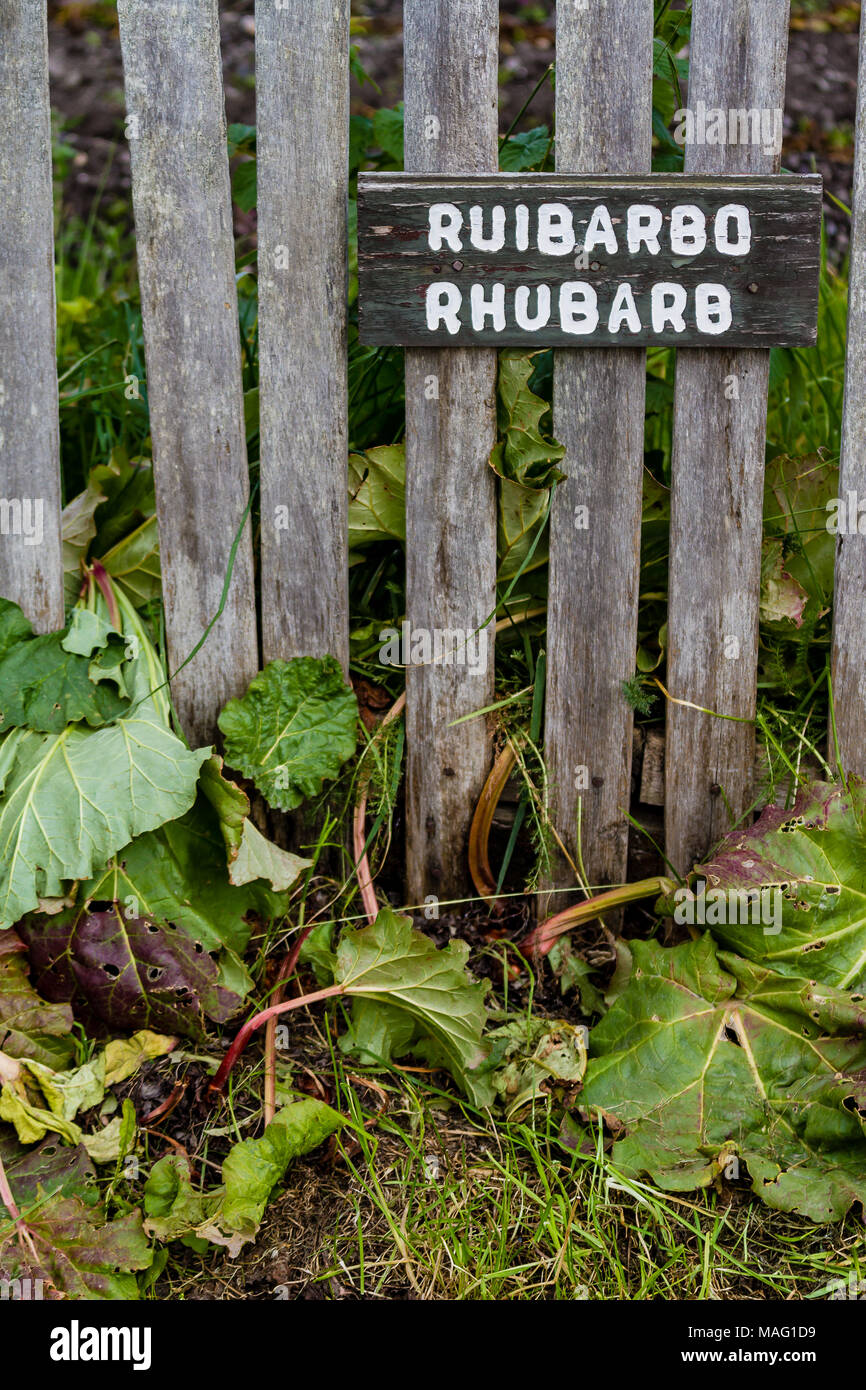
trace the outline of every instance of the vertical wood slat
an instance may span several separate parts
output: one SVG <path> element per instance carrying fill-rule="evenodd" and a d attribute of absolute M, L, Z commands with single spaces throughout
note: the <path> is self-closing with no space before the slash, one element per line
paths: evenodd
<path fill-rule="evenodd" d="M 18 603 L 39 632 L 60 628 L 64 620 L 61 535 L 58 394 L 55 347 L 55 300 L 51 148 L 46 7 L 43 0 L 5 0 L 0 7 L 0 594 Z"/>
<path fill-rule="evenodd" d="M 348 404 L 346 356 L 347 198 L 349 106 L 349 0 L 308 0 L 277 9 L 277 0 L 256 0 L 256 22 L 260 411 L 262 514 L 262 646 L 265 660 L 332 653 L 348 668 Z"/>
<path fill-rule="evenodd" d="M 217 0 L 179 6 L 174 0 L 118 0 L 132 176 L 169 659 L 173 670 L 188 656 L 218 609 L 232 547 L 249 495 L 243 404 L 231 203 Z M 246 524 L 238 549 L 224 613 L 199 653 L 171 684 L 178 714 L 192 743 L 212 740 L 219 710 L 228 699 L 242 693 L 259 666 L 250 523 Z"/>
<path fill-rule="evenodd" d="M 769 352 L 684 349 L 678 353 L 675 389 L 669 609 L 668 688 L 672 696 L 727 716 L 752 720 L 756 709 L 758 621 Z M 667 713 L 666 842 L 668 857 L 680 872 L 687 871 L 750 805 L 755 754 L 755 725 L 720 719 L 670 702 Z M 693 111 L 702 100 L 707 108 L 779 110 L 784 106 L 789 0 L 729 0 L 694 0 L 688 102 Z M 686 145 L 686 173 L 778 173 L 781 151 L 767 152 L 760 143 L 729 145 Z"/>
<path fill-rule="evenodd" d="M 556 491 L 551 521 L 545 752 L 550 776 L 554 825 L 573 858 L 576 852 L 578 801 L 581 809 L 581 856 L 591 885 L 625 880 L 631 772 L 633 716 L 620 684 L 634 675 L 637 635 L 646 353 L 637 349 L 564 349 L 555 353 L 554 434 L 568 449 L 563 467 L 568 479 Z M 636 0 L 626 8 L 591 4 L 585 8 L 560 0 L 557 11 L 556 160 L 558 173 L 644 173 L 651 167 L 653 0 Z M 574 883 L 571 868 L 559 857 L 553 878 L 556 887 Z M 576 507 L 588 508 L 587 529 L 576 529 Z M 586 269 L 575 269 L 575 279 L 586 278 Z"/>
<path fill-rule="evenodd" d="M 496 547 L 496 478 L 487 461 L 495 440 L 496 352 L 488 349 L 424 350 L 406 352 L 406 453 L 407 617 L 413 628 L 474 630 L 489 619 L 495 607 Z M 450 897 L 461 890 L 466 880 L 466 843 L 471 817 L 491 762 L 490 734 L 484 716 L 450 728 L 451 722 L 491 703 L 493 691 L 493 625 L 487 626 L 487 668 L 474 676 L 466 665 L 415 665 L 407 669 L 407 876 L 410 901 L 419 902 L 428 894 Z M 420 173 L 475 173 L 498 169 L 498 0 L 404 0 L 405 94 L 405 161 L 407 170 Z"/>
<path fill-rule="evenodd" d="M 859 72 L 852 210 L 846 374 L 843 412 L 839 496 L 845 499 L 852 490 L 860 500 L 866 498 L 866 284 L 866 16 L 861 21 Z M 836 551 L 832 668 L 835 721 L 842 767 L 846 774 L 866 775 L 866 538 L 856 533 L 837 536 Z M 836 755 L 831 723 L 830 746 L 832 757 Z"/>

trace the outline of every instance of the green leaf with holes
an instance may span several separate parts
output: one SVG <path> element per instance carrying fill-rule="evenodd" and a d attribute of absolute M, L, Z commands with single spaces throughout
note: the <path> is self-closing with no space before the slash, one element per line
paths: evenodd
<path fill-rule="evenodd" d="M 866 1203 L 866 1010 L 863 999 L 810 979 L 785 977 L 732 954 L 719 952 L 710 935 L 667 950 L 652 942 L 633 941 L 634 964 L 630 983 L 590 1037 L 590 1058 L 580 1103 L 583 1109 L 601 1114 L 619 1136 L 611 1158 L 626 1175 L 646 1174 L 660 1187 L 677 1192 L 710 1184 L 735 1159 L 747 1169 L 754 1191 L 770 1206 L 821 1222 L 841 1219 L 854 1203 Z"/>
<path fill-rule="evenodd" d="M 820 782 L 800 792 L 792 810 L 769 805 L 754 825 L 729 835 L 716 855 L 696 873 L 707 884 L 707 892 L 743 907 L 718 912 L 719 922 L 707 922 L 719 943 L 780 973 L 817 979 L 845 990 L 866 991 L 866 785 L 852 780 L 848 787 Z M 746 912 L 745 894 L 763 895 L 765 921 L 755 923 L 756 911 Z"/>

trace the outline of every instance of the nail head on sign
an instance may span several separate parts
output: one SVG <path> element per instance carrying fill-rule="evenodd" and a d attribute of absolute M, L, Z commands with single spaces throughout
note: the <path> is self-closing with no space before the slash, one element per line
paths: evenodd
<path fill-rule="evenodd" d="M 360 337 L 363 344 L 414 347 L 585 347 L 704 346 L 724 349 L 810 346 L 816 341 L 823 184 L 819 175 L 744 176 L 662 175 L 628 179 L 609 175 L 420 175 L 378 172 L 359 174 Z"/>

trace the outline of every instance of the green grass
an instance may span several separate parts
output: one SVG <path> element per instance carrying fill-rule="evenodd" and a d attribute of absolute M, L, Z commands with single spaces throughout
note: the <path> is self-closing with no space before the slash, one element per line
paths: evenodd
<path fill-rule="evenodd" d="M 189 1297 L 204 1284 L 216 1286 L 224 1298 L 295 1296 L 319 1287 L 324 1297 L 448 1300 L 823 1300 L 838 1282 L 866 1275 L 866 1241 L 861 1223 L 850 1217 L 841 1227 L 820 1227 L 768 1209 L 750 1195 L 746 1181 L 723 1182 L 704 1192 L 674 1195 L 622 1175 L 607 1157 L 601 1135 L 593 1153 L 571 1155 L 561 1146 L 557 1116 L 541 1104 L 514 1123 L 485 1120 L 415 1077 L 361 1068 L 336 1057 L 330 1070 L 315 1066 L 313 1052 L 294 1076 L 306 1074 L 334 1092 L 334 1103 L 355 1122 L 330 1153 L 297 1163 L 287 1175 L 285 1195 L 273 1201 L 258 1239 L 235 1260 L 213 1251 L 202 1256 L 173 1247 L 168 1265 L 151 1294 L 156 1297 Z M 231 1109 L 214 1121 L 214 1130 L 245 1134 L 258 1120 L 254 1104 L 247 1104 L 236 1132 Z M 256 1075 L 254 1067 L 240 1086 L 239 1096 Z"/>

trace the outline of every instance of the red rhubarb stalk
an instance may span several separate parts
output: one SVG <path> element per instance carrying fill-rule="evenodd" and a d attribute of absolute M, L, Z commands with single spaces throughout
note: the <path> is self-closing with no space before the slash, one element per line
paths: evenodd
<path fill-rule="evenodd" d="M 240 1029 L 227 1053 L 210 1086 L 211 1091 L 218 1094 L 223 1092 L 229 1075 L 253 1034 L 260 1027 L 279 1015 L 304 1005 L 313 1003 L 342 994 L 344 990 L 343 984 L 335 984 L 324 989 L 307 994 L 294 999 L 273 1005 L 254 1016 Z"/>
<path fill-rule="evenodd" d="M 557 938 L 581 923 L 594 919 L 603 913 L 649 896 L 668 895 L 674 893 L 676 885 L 669 879 L 664 877 L 656 877 L 617 887 L 578 903 L 547 919 L 533 930 L 521 943 L 521 950 L 541 955 L 547 955 Z"/>

